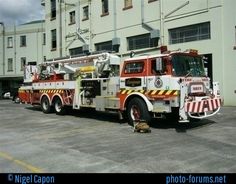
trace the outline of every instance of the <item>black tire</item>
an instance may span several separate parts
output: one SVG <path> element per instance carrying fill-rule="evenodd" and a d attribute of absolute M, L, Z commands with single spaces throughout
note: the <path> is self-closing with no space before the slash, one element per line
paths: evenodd
<path fill-rule="evenodd" d="M 47 114 L 52 112 L 52 107 L 50 105 L 49 99 L 45 96 L 43 96 L 41 100 L 41 108 L 44 113 Z"/>
<path fill-rule="evenodd" d="M 147 122 L 149 124 L 151 121 L 151 116 L 149 111 L 148 111 L 146 103 L 141 99 L 136 97 L 135 96 L 128 104 L 127 111 L 128 123 L 132 126 L 134 125 L 134 121 L 137 120 L 143 120 Z"/>
<path fill-rule="evenodd" d="M 54 108 L 57 115 L 64 115 L 66 111 L 65 106 L 63 106 L 61 99 L 58 97 L 57 97 L 54 102 Z"/>

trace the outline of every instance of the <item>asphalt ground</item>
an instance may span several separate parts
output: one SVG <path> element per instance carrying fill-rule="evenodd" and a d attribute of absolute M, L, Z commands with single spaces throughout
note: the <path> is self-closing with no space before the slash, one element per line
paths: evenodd
<path fill-rule="evenodd" d="M 157 120 L 151 124 L 151 133 L 134 133 L 132 128 L 126 122 L 120 122 L 117 113 L 101 113 L 93 111 L 73 111 L 64 116 L 59 116 L 55 114 L 43 114 L 39 108 L 24 104 L 16 104 L 9 100 L 0 100 L 0 173 L 99 173 L 193 173 L 236 173 L 236 107 L 223 107 L 217 115 L 211 118 L 187 124 L 179 124 L 165 120 Z"/>

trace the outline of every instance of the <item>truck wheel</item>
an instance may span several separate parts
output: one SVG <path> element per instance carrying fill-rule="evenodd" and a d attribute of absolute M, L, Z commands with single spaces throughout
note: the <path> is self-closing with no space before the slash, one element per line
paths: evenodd
<path fill-rule="evenodd" d="M 54 107 L 57 115 L 64 115 L 65 113 L 65 106 L 63 106 L 61 99 L 57 97 L 54 103 Z"/>
<path fill-rule="evenodd" d="M 49 99 L 45 96 L 41 99 L 41 108 L 43 112 L 47 114 L 52 112 L 52 109 L 50 105 Z"/>
<path fill-rule="evenodd" d="M 151 119 L 151 116 L 144 101 L 142 99 L 135 97 L 137 98 L 133 98 L 128 104 L 127 111 L 128 123 L 132 126 L 134 125 L 134 121 L 137 120 L 144 120 L 148 123 L 150 123 Z"/>

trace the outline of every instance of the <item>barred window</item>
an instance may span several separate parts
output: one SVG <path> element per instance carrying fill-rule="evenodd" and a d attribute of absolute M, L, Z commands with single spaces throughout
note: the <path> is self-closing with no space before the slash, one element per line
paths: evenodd
<path fill-rule="evenodd" d="M 112 51 L 112 41 L 106 41 L 108 42 L 104 42 L 95 44 L 96 51 Z"/>
<path fill-rule="evenodd" d="M 211 35 L 210 34 L 210 22 L 206 22 L 206 23 L 195 24 L 193 25 L 187 26 L 171 29 L 169 31 L 169 42 L 170 44 L 174 44 L 188 42 L 201 40 L 210 39 Z"/>
<path fill-rule="evenodd" d="M 141 35 L 130 37 L 127 38 L 128 46 L 128 50 L 134 50 L 138 49 L 154 47 L 158 46 L 158 38 L 154 38 L 152 39 L 150 34 L 145 34 Z"/>
<path fill-rule="evenodd" d="M 71 56 L 82 54 L 83 54 L 83 48 L 82 47 L 79 47 L 75 48 L 69 49 L 69 52 Z"/>

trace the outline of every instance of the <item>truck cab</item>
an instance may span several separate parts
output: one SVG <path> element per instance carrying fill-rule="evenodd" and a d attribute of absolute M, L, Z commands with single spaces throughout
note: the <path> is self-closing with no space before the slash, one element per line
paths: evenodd
<path fill-rule="evenodd" d="M 212 116 L 218 112 L 221 105 L 221 101 L 219 91 L 219 83 L 213 83 L 213 89 L 210 88 L 210 79 L 206 76 L 202 58 L 196 50 L 188 50 L 184 52 L 179 51 L 167 52 L 161 54 L 148 56 L 142 56 L 125 60 L 121 73 L 120 86 L 121 109 L 126 111 L 130 122 L 139 119 L 143 119 L 150 121 L 152 117 L 164 117 L 171 116 L 180 122 L 189 122 L 191 118 L 200 119 Z"/>

